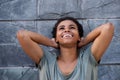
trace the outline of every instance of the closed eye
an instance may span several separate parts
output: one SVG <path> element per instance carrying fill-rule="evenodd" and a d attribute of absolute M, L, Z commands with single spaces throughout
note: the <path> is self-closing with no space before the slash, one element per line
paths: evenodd
<path fill-rule="evenodd" d="M 77 28 L 73 25 L 70 25 L 70 29 L 75 29 Z"/>
<path fill-rule="evenodd" d="M 63 25 L 58 28 L 60 30 L 64 30 L 65 26 L 63 26 Z"/>
<path fill-rule="evenodd" d="M 70 27 L 70 29 L 75 29 L 75 27 Z"/>
<path fill-rule="evenodd" d="M 59 30 L 63 30 L 65 28 L 62 27 L 60 28 L 59 29 Z"/>

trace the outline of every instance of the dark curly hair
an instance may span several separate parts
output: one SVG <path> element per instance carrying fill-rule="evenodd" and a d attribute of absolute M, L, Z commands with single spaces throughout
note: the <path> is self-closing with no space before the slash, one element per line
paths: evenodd
<path fill-rule="evenodd" d="M 83 31 L 84 33 L 82 25 L 74 18 L 72 17 L 65 17 L 58 19 L 58 20 L 54 26 L 52 31 L 52 35 L 54 35 L 51 37 L 56 38 L 57 27 L 59 24 L 60 23 L 63 21 L 67 20 L 71 20 L 72 21 L 77 25 L 80 38 L 81 37 L 83 37 Z"/>

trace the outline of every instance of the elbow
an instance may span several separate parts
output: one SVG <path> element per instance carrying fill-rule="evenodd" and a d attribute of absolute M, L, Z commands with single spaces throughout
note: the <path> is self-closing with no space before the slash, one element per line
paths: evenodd
<path fill-rule="evenodd" d="M 18 39 L 24 38 L 24 35 L 22 30 L 19 30 L 16 35 Z"/>
<path fill-rule="evenodd" d="M 19 30 L 16 35 L 17 37 L 17 39 L 21 40 L 19 39 L 24 39 L 28 37 L 28 34 L 26 30 Z"/>
<path fill-rule="evenodd" d="M 114 32 L 114 25 L 111 23 L 107 23 L 107 26 L 106 27 L 108 31 L 113 32 Z"/>
<path fill-rule="evenodd" d="M 114 32 L 114 25 L 111 23 L 106 23 L 106 27 L 105 25 L 104 29 L 112 33 Z"/>

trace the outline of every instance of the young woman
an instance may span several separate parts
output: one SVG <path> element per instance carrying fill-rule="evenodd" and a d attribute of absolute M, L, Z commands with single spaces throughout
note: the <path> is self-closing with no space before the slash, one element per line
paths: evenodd
<path fill-rule="evenodd" d="M 18 39 L 24 51 L 39 65 L 40 71 L 40 80 L 97 80 L 97 65 L 105 51 L 109 45 L 113 36 L 114 31 L 114 27 L 111 23 L 107 23 L 102 25 L 98 27 L 92 31 L 83 39 L 83 29 L 81 24 L 75 19 L 71 17 L 66 17 L 59 19 L 52 31 L 54 39 L 54 41 L 52 38 L 52 40 L 40 34 L 37 34 L 37 33 L 25 30 L 22 30 L 18 31 L 17 36 Z M 56 54 L 43 49 L 38 44 L 52 47 L 60 49 L 59 50 L 59 55 L 57 52 Z M 83 49 L 82 50 L 82 46 L 89 44 L 90 42 L 90 44 L 87 48 Z"/>

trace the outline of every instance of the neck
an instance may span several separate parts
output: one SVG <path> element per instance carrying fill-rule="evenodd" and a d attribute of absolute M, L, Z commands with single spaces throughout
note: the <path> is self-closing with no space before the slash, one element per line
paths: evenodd
<path fill-rule="evenodd" d="M 60 54 L 58 58 L 58 60 L 61 60 L 66 63 L 72 62 L 76 60 L 78 55 L 77 52 L 77 47 L 60 47 Z"/>

